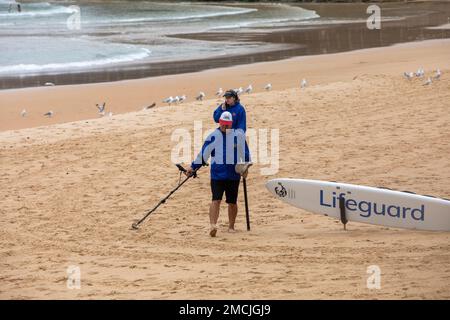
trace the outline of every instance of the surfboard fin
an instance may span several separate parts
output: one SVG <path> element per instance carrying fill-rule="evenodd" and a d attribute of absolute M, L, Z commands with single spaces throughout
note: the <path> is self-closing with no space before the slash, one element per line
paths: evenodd
<path fill-rule="evenodd" d="M 340 196 L 339 201 L 340 215 L 340 219 L 343 225 L 344 229 L 345 231 L 346 229 L 346 225 L 348 221 L 346 217 L 345 206 L 345 198 L 341 197 Z"/>

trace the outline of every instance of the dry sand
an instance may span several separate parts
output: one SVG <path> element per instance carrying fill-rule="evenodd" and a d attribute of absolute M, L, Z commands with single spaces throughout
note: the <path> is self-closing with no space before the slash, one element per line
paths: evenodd
<path fill-rule="evenodd" d="M 202 120 L 205 128 L 214 128 L 211 116 L 217 100 L 211 100 L 124 114 L 106 118 L 0 132 L 0 231 L 0 298 L 66 299 L 121 298 L 203 299 L 208 298 L 315 299 L 450 298 L 450 233 L 414 231 L 351 223 L 345 232 L 338 221 L 291 207 L 271 197 L 263 185 L 271 177 L 291 177 L 330 180 L 413 191 L 450 198 L 450 58 L 450 41 L 429 42 L 298 59 L 183 75 L 106 84 L 0 91 L 1 128 L 5 130 L 92 117 L 93 104 L 103 96 L 116 113 L 135 110 L 174 91 L 191 95 L 203 87 L 209 96 L 219 87 L 235 87 L 252 83 L 259 88 L 270 80 L 276 90 L 243 96 L 242 102 L 247 107 L 249 128 L 280 128 L 280 172 L 270 177 L 260 175 L 261 164 L 254 166 L 248 180 L 253 231 L 246 233 L 242 195 L 239 200 L 238 234 L 226 234 L 226 210 L 222 207 L 218 237 L 213 239 L 208 236 L 209 173 L 203 169 L 199 179 L 190 181 L 164 205 L 137 231 L 130 231 L 130 224 L 169 192 L 179 179 L 170 158 L 172 131 L 182 127 L 193 131 L 193 120 Z M 443 78 L 429 86 L 422 86 L 423 80 L 408 81 L 402 78 L 402 71 L 415 70 L 421 65 L 429 75 L 432 68 L 441 67 Z M 381 267 L 381 290 L 368 290 L 366 267 L 374 264 Z M 81 267 L 81 290 L 68 290 L 66 269 L 70 264 Z M 47 121 L 30 112 L 29 118 L 17 118 L 24 103 L 38 115 L 52 105 L 57 116 Z M 302 91 L 297 85 L 304 76 L 311 85 Z"/>

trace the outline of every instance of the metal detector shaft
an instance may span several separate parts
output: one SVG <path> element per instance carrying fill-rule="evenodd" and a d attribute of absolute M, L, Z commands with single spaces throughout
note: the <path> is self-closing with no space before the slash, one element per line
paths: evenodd
<path fill-rule="evenodd" d="M 152 209 L 147 211 L 143 218 L 136 222 L 132 224 L 132 228 L 134 229 L 138 229 L 139 225 L 152 213 L 162 204 L 175 192 L 186 182 L 191 178 L 196 176 L 196 171 L 199 169 L 196 169 L 192 175 L 188 176 L 180 183 L 179 183 L 177 187 L 175 188 L 165 197 L 153 208 Z"/>
<path fill-rule="evenodd" d="M 246 178 L 243 178 L 244 196 L 245 203 L 246 219 L 247 227 L 247 231 L 250 231 L 250 220 L 248 204 L 247 189 Z"/>

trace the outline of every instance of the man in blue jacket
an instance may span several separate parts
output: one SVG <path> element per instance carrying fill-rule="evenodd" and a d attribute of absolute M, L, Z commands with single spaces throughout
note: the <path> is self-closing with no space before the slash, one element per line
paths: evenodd
<path fill-rule="evenodd" d="M 219 121 L 220 126 L 207 137 L 200 152 L 185 174 L 190 176 L 199 168 L 211 157 L 211 183 L 212 201 L 209 212 L 211 225 L 210 236 L 215 238 L 217 231 L 217 223 L 219 215 L 221 201 L 225 192 L 228 207 L 229 225 L 228 232 L 235 232 L 234 226 L 238 210 L 237 203 L 238 192 L 241 174 L 237 173 L 235 164 L 250 163 L 250 155 L 243 131 L 239 130 L 233 130 L 234 121 L 231 113 L 226 111 L 221 114 Z M 246 178 L 248 171 L 242 172 L 242 177 Z"/>
<path fill-rule="evenodd" d="M 242 129 L 245 134 L 246 130 L 246 112 L 244 108 L 240 103 L 240 100 L 237 93 L 233 90 L 227 90 L 223 96 L 225 98 L 225 102 L 218 106 L 216 110 L 214 111 L 213 116 L 215 122 L 218 123 L 221 116 L 223 112 L 227 111 L 231 113 L 233 120 L 232 129 Z"/>

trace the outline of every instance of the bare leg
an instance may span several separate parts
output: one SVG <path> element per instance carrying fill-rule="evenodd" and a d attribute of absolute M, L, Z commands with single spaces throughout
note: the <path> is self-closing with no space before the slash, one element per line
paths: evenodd
<path fill-rule="evenodd" d="M 229 224 L 229 230 L 234 230 L 234 227 L 237 215 L 238 209 L 238 208 L 237 204 L 228 204 L 228 208 Z"/>
<path fill-rule="evenodd" d="M 217 229 L 216 225 L 218 220 L 220 208 L 220 205 L 221 201 L 219 200 L 214 200 L 211 202 L 209 214 L 210 218 L 210 222 L 211 226 L 210 235 L 213 237 L 215 237 L 217 230 Z"/>
<path fill-rule="evenodd" d="M 210 206 L 210 212 L 209 210 L 210 219 L 210 223 L 214 225 L 217 224 L 218 219 L 219 215 L 220 205 L 221 201 L 219 200 L 213 200 Z"/>

